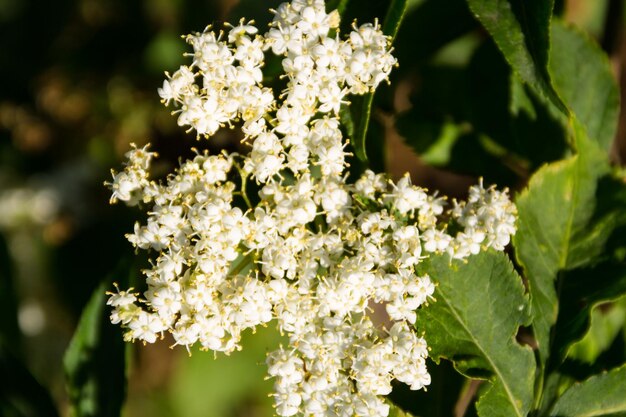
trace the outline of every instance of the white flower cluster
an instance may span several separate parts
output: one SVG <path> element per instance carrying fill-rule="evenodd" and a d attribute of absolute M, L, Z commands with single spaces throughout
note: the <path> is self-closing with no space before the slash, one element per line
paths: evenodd
<path fill-rule="evenodd" d="M 164 182 L 149 180 L 149 165 L 155 154 L 146 148 L 130 150 L 124 171 L 113 174 L 112 200 L 149 206 L 147 221 L 127 237 L 135 247 L 156 252 L 152 268 L 145 271 L 148 289 L 141 295 L 129 290 L 112 293 L 108 303 L 113 306 L 112 321 L 126 327 L 126 339 L 152 343 L 165 332 L 170 332 L 179 346 L 199 344 L 202 348 L 228 353 L 240 348 L 241 332 L 273 321 L 289 338 L 289 345 L 268 355 L 269 375 L 275 379 L 275 407 L 279 416 L 388 416 L 389 409 L 382 397 L 390 393 L 394 378 L 419 390 L 431 382 L 425 363 L 428 353 L 426 343 L 413 329 L 417 309 L 431 298 L 435 288 L 429 276 L 415 270 L 430 253 L 447 253 L 460 259 L 490 247 L 502 250 L 514 232 L 515 208 L 505 192 L 473 186 L 468 203 L 456 203 L 446 211 L 446 201 L 412 185 L 407 175 L 395 184 L 382 175 L 367 171 L 355 182 L 347 182 L 345 144 L 337 114 L 348 93 L 361 94 L 373 89 L 387 77 L 395 61 L 390 53 L 389 42 L 376 25 L 355 26 L 346 41 L 328 34 L 337 32 L 338 13 L 326 13 L 322 0 L 296 0 L 281 5 L 268 32 L 261 36 L 251 22 L 242 21 L 225 35 L 206 32 L 187 37 L 194 50 L 192 63 L 168 77 L 159 93 L 166 104 L 176 103 L 179 124 L 196 130 L 199 135 L 209 136 L 224 125 L 238 123 L 252 146 L 248 155 L 199 153 L 191 160 L 184 161 Z M 288 84 L 277 98 L 272 90 L 262 85 L 262 65 L 269 51 L 281 57 Z M 260 187 L 258 204 L 244 211 L 235 204 L 237 196 L 249 201 L 244 185 L 253 178 Z M 446 225 L 451 222 L 458 232 L 450 234 Z M 383 316 L 372 311 L 383 309 Z"/>

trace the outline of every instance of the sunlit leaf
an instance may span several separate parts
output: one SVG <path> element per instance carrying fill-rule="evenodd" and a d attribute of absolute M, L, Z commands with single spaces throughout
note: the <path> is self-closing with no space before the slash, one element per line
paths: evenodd
<path fill-rule="evenodd" d="M 519 214 L 518 231 L 514 238 L 514 245 L 518 260 L 525 270 L 529 283 L 532 304 L 534 333 L 539 347 L 540 356 L 544 365 L 549 355 L 550 345 L 550 329 L 556 323 L 558 308 L 558 299 L 555 284 L 559 272 L 587 264 L 603 250 L 604 243 L 608 237 L 605 222 L 594 223 L 593 215 L 596 204 L 595 198 L 599 179 L 608 173 L 609 166 L 601 150 L 589 140 L 583 140 L 580 153 L 565 160 L 546 165 L 533 175 L 527 188 L 516 199 Z"/>
<path fill-rule="evenodd" d="M 518 344 L 515 338 L 519 327 L 529 323 L 528 300 L 523 284 L 506 255 L 493 252 L 484 252 L 465 261 L 452 261 L 446 256 L 432 257 L 424 267 L 437 284 L 435 295 L 436 301 L 418 311 L 417 328 L 425 331 L 425 337 L 431 350 L 430 355 L 435 360 L 450 359 L 461 373 L 472 378 L 484 379 L 488 381 L 477 403 L 478 414 L 483 417 L 496 416 L 526 416 L 530 410 L 533 398 L 533 381 L 535 370 L 535 360 L 531 349 Z"/>

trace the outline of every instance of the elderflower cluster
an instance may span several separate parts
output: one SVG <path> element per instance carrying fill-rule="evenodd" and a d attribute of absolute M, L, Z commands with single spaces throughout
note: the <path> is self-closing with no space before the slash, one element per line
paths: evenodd
<path fill-rule="evenodd" d="M 502 250 L 514 232 L 516 210 L 505 192 L 479 185 L 471 188 L 469 200 L 448 206 L 446 200 L 412 184 L 407 175 L 395 184 L 382 174 L 365 171 L 355 182 L 348 181 L 345 144 L 337 113 L 349 95 L 369 92 L 387 77 L 395 63 L 388 40 L 377 25 L 355 25 L 346 39 L 338 36 L 339 13 L 326 13 L 323 0 L 297 0 L 279 5 L 269 29 L 264 35 L 250 22 L 243 21 L 218 36 L 209 30 L 186 37 L 193 48 L 192 63 L 168 76 L 159 92 L 165 104 L 175 106 L 179 124 L 208 137 L 227 124 L 240 126 L 251 149 L 246 155 L 197 153 L 193 159 L 186 160 L 162 182 L 149 179 L 150 164 L 156 154 L 145 147 L 130 150 L 124 170 L 113 175 L 111 200 L 147 207 L 148 218 L 126 237 L 136 248 L 153 252 L 152 268 L 145 270 L 147 291 L 120 290 L 110 295 L 111 320 L 126 328 L 125 339 L 151 343 L 168 331 L 179 345 L 229 353 L 240 348 L 241 332 L 273 321 L 289 339 L 289 347 L 270 352 L 267 361 L 269 375 L 275 379 L 275 412 L 281 416 L 388 416 L 389 408 L 383 397 L 391 392 L 393 379 L 420 390 L 431 382 L 426 366 L 427 344 L 413 327 L 417 310 L 431 299 L 435 288 L 430 276 L 419 272 L 419 264 L 431 254 L 447 253 L 460 259 L 488 248 Z M 287 86 L 278 94 L 263 84 L 262 69 L 267 53 L 281 56 Z M 252 180 L 259 186 L 258 203 L 252 206 L 245 186 Z"/>

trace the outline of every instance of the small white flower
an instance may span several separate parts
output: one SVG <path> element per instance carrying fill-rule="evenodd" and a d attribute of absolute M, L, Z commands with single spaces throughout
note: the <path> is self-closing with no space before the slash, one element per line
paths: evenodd
<path fill-rule="evenodd" d="M 285 417 L 301 414 L 318 417 L 387 416 L 390 410 L 381 397 L 391 392 L 393 379 L 420 390 L 431 383 L 426 365 L 427 343 L 412 329 L 417 310 L 431 301 L 436 287 L 428 275 L 417 276 L 418 265 L 434 252 L 462 259 L 489 247 L 501 251 L 515 232 L 516 210 L 506 192 L 480 185 L 471 188 L 467 202 L 454 202 L 446 213 L 445 199 L 412 184 L 408 174 L 395 184 L 384 175 L 366 171 L 355 181 L 348 176 L 347 145 L 338 117 L 342 104 L 349 104 L 351 94 L 365 94 L 387 78 L 395 62 L 388 40 L 377 23 L 357 26 L 343 39 L 333 29 L 339 28 L 339 13 L 326 13 L 324 0 L 295 0 L 278 6 L 270 28 L 264 34 L 250 21 L 242 20 L 225 34 L 216 35 L 210 28 L 187 37 L 192 63 L 167 76 L 158 92 L 164 104 L 174 106 L 178 124 L 201 137 L 210 137 L 223 127 L 241 127 L 247 149 L 241 154 L 197 152 L 161 181 L 150 181 L 149 173 L 154 153 L 145 148 L 129 150 L 123 171 L 113 174 L 111 202 L 122 201 L 129 205 L 142 205 L 148 216 L 126 238 L 138 249 L 151 251 L 151 267 L 144 271 L 147 287 L 142 298 L 128 290 L 110 294 L 111 320 L 126 329 L 125 339 L 152 343 L 167 330 L 181 347 L 199 344 L 206 349 L 228 353 L 240 349 L 242 332 L 273 321 L 288 339 L 290 345 L 267 355 L 268 375 L 274 379 L 276 414 Z M 279 55 L 284 73 L 284 90 L 275 92 L 262 84 L 266 53 Z M 375 325 L 370 311 L 379 303 L 389 318 L 389 334 Z M 253 179 L 259 186 L 258 196 L 251 195 L 248 185 Z"/>

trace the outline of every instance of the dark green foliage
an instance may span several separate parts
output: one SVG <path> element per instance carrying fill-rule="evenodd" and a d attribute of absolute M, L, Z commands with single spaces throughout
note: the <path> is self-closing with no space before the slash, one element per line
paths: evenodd
<path fill-rule="evenodd" d="M 94 291 L 84 310 L 77 328 L 64 357 L 64 367 L 67 379 L 67 385 L 70 401 L 70 412 L 72 417 L 119 417 L 126 392 L 126 345 L 123 340 L 120 327 L 112 324 L 109 318 L 109 308 L 106 304 L 106 292 L 112 288 L 112 279 L 105 279 Z M 121 277 L 128 276 L 127 262 L 123 262 L 112 277 Z M 128 286 L 128 282 L 120 282 L 120 285 Z"/>
<path fill-rule="evenodd" d="M 516 198 L 519 214 L 518 230 L 513 246 L 523 277 L 512 278 L 506 271 L 497 271 L 499 279 L 526 283 L 530 318 L 516 321 L 514 303 L 503 303 L 498 317 L 506 317 L 510 329 L 527 326 L 518 336 L 536 346 L 532 366 L 520 366 L 509 379 L 519 378 L 528 387 L 528 369 L 538 366 L 529 392 L 508 411 L 503 404 L 493 407 L 478 394 L 478 415 L 622 415 L 623 411 L 614 391 L 590 390 L 591 384 L 615 384 L 623 395 L 626 378 L 621 370 L 593 378 L 579 386 L 576 382 L 625 363 L 622 297 L 626 294 L 625 255 L 626 187 L 623 176 L 610 165 L 608 152 L 615 137 L 619 111 L 619 91 L 606 56 L 588 35 L 552 16 L 553 2 L 525 2 L 512 0 L 496 2 L 466 0 L 467 7 L 489 36 L 471 35 L 472 25 L 451 25 L 459 30 L 449 40 L 458 37 L 470 59 L 453 59 L 436 37 L 452 30 L 449 26 L 434 34 L 429 53 L 421 56 L 422 44 L 403 43 L 402 33 L 420 29 L 403 28 L 396 43 L 398 51 L 415 49 L 414 60 L 405 55 L 417 77 L 411 98 L 411 109 L 398 117 L 396 126 L 409 145 L 429 164 L 467 174 L 478 175 L 501 185 L 527 186 Z M 497 270 L 498 261 L 473 256 L 465 266 L 441 261 L 441 267 L 428 272 L 439 282 L 437 301 L 419 313 L 417 328 L 424 329 L 434 358 L 450 358 L 458 370 L 472 379 L 506 380 L 483 363 L 473 366 L 479 356 L 460 335 L 464 331 L 476 337 L 485 329 L 455 325 L 469 320 L 461 314 L 443 314 L 450 311 L 480 311 L 486 316 L 481 325 L 493 330 L 499 321 L 488 318 L 495 304 L 489 299 L 508 300 L 513 292 L 480 282 L 470 271 Z M 436 4 L 425 0 L 415 7 L 407 20 L 435 16 Z M 459 277 L 463 276 L 483 290 L 480 306 L 471 306 L 476 290 Z M 463 16 L 452 1 L 450 19 Z M 591 401 L 584 406 L 572 400 L 579 395 Z M 510 342 L 508 333 L 499 332 L 500 342 Z M 510 355 L 509 370 L 515 368 L 515 355 Z"/>
<path fill-rule="evenodd" d="M 433 380 L 426 391 L 411 391 L 408 386 L 400 383 L 396 384 L 389 398 L 394 404 L 401 404 L 404 410 L 417 417 L 446 417 L 454 414 L 455 402 L 449 399 L 453 398 L 455 399 L 461 396 L 465 387 L 463 382 L 467 381 L 464 377 L 455 370 L 451 362 L 447 360 L 441 360 L 438 364 L 429 360 L 427 366 Z"/>

